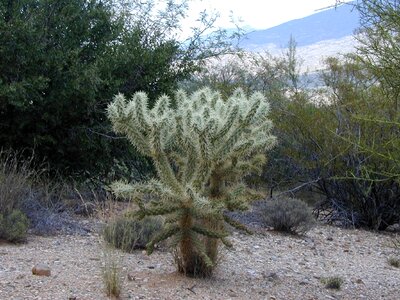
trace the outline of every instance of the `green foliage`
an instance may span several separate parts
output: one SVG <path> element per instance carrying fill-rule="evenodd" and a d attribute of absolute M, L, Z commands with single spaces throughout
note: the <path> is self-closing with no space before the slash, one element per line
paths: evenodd
<path fill-rule="evenodd" d="M 137 164 L 140 173 L 147 173 L 151 168 L 136 152 L 127 150 L 126 140 L 109 137 L 110 127 L 104 109 L 115 94 L 120 91 L 128 95 L 138 91 L 146 91 L 153 99 L 162 94 L 171 92 L 176 89 L 177 83 L 198 67 L 203 58 L 227 51 L 230 47 L 227 43 L 203 43 L 198 32 L 193 34 L 187 43 L 178 42 L 173 31 L 179 29 L 179 22 L 184 18 L 187 11 L 187 1 L 169 1 L 164 10 L 157 6 L 155 1 L 91 0 L 24 0 L 20 1 L 1 1 L 0 9 L 0 143 L 3 147 L 17 149 L 34 149 L 37 159 L 46 159 L 50 164 L 51 170 L 66 175 L 107 178 L 114 176 L 120 177 L 128 175 L 112 168 L 114 158 L 130 165 Z M 212 27 L 214 22 L 208 22 L 203 29 Z M 218 33 L 215 38 L 224 36 Z M 210 19 L 204 16 L 204 22 Z"/>
<path fill-rule="evenodd" d="M 390 120 L 390 116 L 393 112 L 392 104 L 380 86 L 371 86 L 370 82 L 375 78 L 361 65 L 352 59 L 342 63 L 332 59 L 328 61 L 330 73 L 325 74 L 325 81 L 333 93 L 330 99 L 331 103 L 326 107 L 332 121 L 332 125 L 326 129 L 330 134 L 319 152 L 325 157 L 321 160 L 327 167 L 321 167 L 326 170 L 322 173 L 320 185 L 321 189 L 327 196 L 335 212 L 335 218 L 347 222 L 347 225 L 367 227 L 380 231 L 390 225 L 397 223 L 400 219 L 399 201 L 400 185 L 394 174 L 398 173 L 398 164 L 394 163 L 398 156 L 399 141 L 398 136 L 398 127 L 390 122 L 386 124 L 370 120 Z"/>
<path fill-rule="evenodd" d="M 85 165 L 89 171 L 93 166 L 93 162 L 100 163 L 104 151 L 108 150 L 106 143 L 88 129 L 95 130 L 100 116 L 97 111 L 101 100 L 98 93 L 103 81 L 99 73 L 101 59 L 108 43 L 115 38 L 119 25 L 112 22 L 112 12 L 110 6 L 99 1 L 37 1 L 26 0 L 22 1 L 10 1 L 0 6 L 1 14 L 5 17 L 0 19 L 1 36 L 0 41 L 0 52 L 2 58 L 0 62 L 0 112 L 2 117 L 0 139 L 2 145 L 16 149 L 34 148 L 38 157 L 48 159 L 55 168 L 67 168 L 75 170 L 80 165 Z"/>
<path fill-rule="evenodd" d="M 396 268 L 400 268 L 400 259 L 396 257 L 391 257 L 389 258 L 388 259 L 388 264 Z"/>
<path fill-rule="evenodd" d="M 141 220 L 137 220 L 125 217 L 122 217 L 106 225 L 103 232 L 103 237 L 108 243 L 117 248 L 127 252 L 131 252 L 136 249 L 143 249 L 161 229 L 162 223 L 160 219 L 153 217 L 146 217 Z"/>
<path fill-rule="evenodd" d="M 333 276 L 335 277 L 332 277 L 322 278 L 320 282 L 324 284 L 326 288 L 331 289 L 333 289 L 340 290 L 343 283 L 343 279 L 342 278 L 338 276 Z"/>
<path fill-rule="evenodd" d="M 319 102 L 317 97 L 308 98 L 304 95 L 298 94 L 280 111 L 275 122 L 282 138 L 282 155 L 291 159 L 284 159 L 297 174 L 301 174 L 304 182 L 311 182 L 327 198 L 318 206 L 317 211 L 329 212 L 325 220 L 348 226 L 363 227 L 381 230 L 399 221 L 399 185 L 395 176 L 398 165 L 387 157 L 396 159 L 398 155 L 398 127 L 391 123 L 385 125 L 380 122 L 372 122 L 371 120 L 387 119 L 392 110 L 390 103 L 379 86 L 370 85 L 374 79 L 369 71 L 352 58 L 348 58 L 343 62 L 331 57 L 327 62 L 327 69 L 322 75 L 327 88 L 322 93 Z"/>
<path fill-rule="evenodd" d="M 305 233 L 314 226 L 315 222 L 312 212 L 308 205 L 302 201 L 294 198 L 279 197 L 275 199 L 265 201 L 264 205 L 260 207 L 259 213 L 266 226 L 270 226 L 274 228 L 274 230 L 295 234 L 303 234 Z"/>
<path fill-rule="evenodd" d="M 174 100 L 164 95 L 158 99 L 153 108 L 149 108 L 147 94 L 137 92 L 128 103 L 122 94 L 116 96 L 114 101 L 108 108 L 108 115 L 116 132 L 124 134 L 139 152 L 150 157 L 153 161 L 159 180 L 153 179 L 144 183 L 130 184 L 123 182 L 115 182 L 112 187 L 116 195 L 131 199 L 137 203 L 140 209 L 134 214 L 140 217 L 148 215 L 166 215 L 166 223 L 163 229 L 147 246 L 150 254 L 155 244 L 172 236 L 174 245 L 178 246 L 181 261 L 179 269 L 189 275 L 196 275 L 197 270 L 202 269 L 197 275 L 209 275 L 216 260 L 218 244 L 218 240 L 223 240 L 228 235 L 224 223 L 229 218 L 223 214 L 224 210 L 245 210 L 247 202 L 258 195 L 246 187 L 242 180 L 243 176 L 256 172 L 260 172 L 265 160 L 264 152 L 274 145 L 275 137 L 270 134 L 272 124 L 267 117 L 269 109 L 268 104 L 259 92 L 247 98 L 242 90 L 238 90 L 224 102 L 219 94 L 208 89 L 202 89 L 188 96 L 182 91 L 176 91 Z M 143 195 L 151 195 L 155 200 L 146 205 L 143 200 Z M 199 268 L 200 262 L 205 268 Z"/>
<path fill-rule="evenodd" d="M 356 36 L 359 43 L 357 57 L 362 63 L 379 81 L 389 100 L 392 104 L 393 112 L 398 112 L 400 108 L 399 98 L 400 94 L 400 72 L 397 66 L 400 64 L 400 17 L 399 19 L 400 3 L 396 0 L 365 0 L 361 1 L 357 1 L 355 5 L 360 14 L 360 19 L 361 23 L 360 34 Z"/>
<path fill-rule="evenodd" d="M 4 215 L 0 212 L 0 238 L 13 243 L 25 241 L 29 224 L 28 219 L 25 214 L 19 210 L 15 209 L 8 214 Z"/>

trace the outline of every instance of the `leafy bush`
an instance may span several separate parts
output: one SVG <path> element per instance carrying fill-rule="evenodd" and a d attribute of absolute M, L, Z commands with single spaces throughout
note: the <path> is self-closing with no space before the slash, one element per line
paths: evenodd
<path fill-rule="evenodd" d="M 161 228 L 162 224 L 161 220 L 159 218 L 151 217 L 147 217 L 141 220 L 134 219 L 125 217 L 121 217 L 115 221 L 108 224 L 105 228 L 103 232 L 103 237 L 107 242 L 115 247 L 127 252 L 131 252 L 136 249 L 143 249 Z"/>
<path fill-rule="evenodd" d="M 279 198 L 271 200 L 265 201 L 265 204 L 260 209 L 260 214 L 266 226 L 270 226 L 274 228 L 274 230 L 296 234 L 303 234 L 309 230 L 315 223 L 311 209 L 303 201 L 293 198 Z"/>
<path fill-rule="evenodd" d="M 0 238 L 10 242 L 21 242 L 25 241 L 28 227 L 29 223 L 28 219 L 25 214 L 18 210 L 13 210 L 10 214 L 6 215 L 0 214 Z"/>
<path fill-rule="evenodd" d="M 115 158 L 127 163 L 141 160 L 134 151 L 129 151 L 124 140 L 103 138 L 111 131 L 103 110 L 112 96 L 119 91 L 128 94 L 143 90 L 154 96 L 171 92 L 181 80 L 187 78 L 196 70 L 204 58 L 232 51 L 232 38 L 221 30 L 205 38 L 199 35 L 205 30 L 214 29 L 214 21 L 203 14 L 201 24 L 185 42 L 178 41 L 173 33 L 188 12 L 188 6 L 172 0 L 163 10 L 155 1 L 85 0 L 62 0 L 58 1 L 38 0 L 0 1 L 0 56 L 0 145 L 17 149 L 35 149 L 37 157 L 48 160 L 52 170 L 65 175 L 106 178 Z M 139 169 L 139 173 L 145 173 L 147 169 Z"/>

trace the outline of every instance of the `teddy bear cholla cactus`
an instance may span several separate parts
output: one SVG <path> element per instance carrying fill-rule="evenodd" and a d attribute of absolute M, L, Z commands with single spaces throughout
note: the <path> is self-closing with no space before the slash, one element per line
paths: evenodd
<path fill-rule="evenodd" d="M 173 100 L 166 96 L 160 97 L 151 110 L 148 106 L 148 99 L 145 93 L 136 93 L 128 103 L 120 93 L 108 107 L 108 115 L 116 132 L 124 134 L 141 154 L 152 158 L 159 178 L 143 183 L 130 184 L 122 182 L 115 182 L 112 187 L 115 194 L 134 200 L 138 204 L 139 210 L 133 214 L 139 217 L 150 215 L 165 215 L 166 221 L 163 230 L 147 245 L 148 253 L 152 252 L 155 244 L 170 237 L 178 253 L 178 269 L 189 275 L 210 275 L 217 257 L 218 241 L 231 246 L 227 238 L 226 223 L 239 229 L 246 230 L 244 226 L 226 215 L 225 211 L 246 210 L 248 202 L 257 196 L 256 192 L 246 187 L 242 180 L 243 176 L 255 172 L 260 172 L 265 160 L 264 152 L 274 145 L 275 137 L 270 134 L 272 125 L 268 117 L 269 106 L 261 93 L 255 93 L 249 98 L 239 89 L 224 102 L 218 93 L 206 88 L 198 91 L 189 96 L 183 91 L 177 91 Z M 153 199 L 149 204 L 142 200 L 144 195 L 151 195 Z"/>

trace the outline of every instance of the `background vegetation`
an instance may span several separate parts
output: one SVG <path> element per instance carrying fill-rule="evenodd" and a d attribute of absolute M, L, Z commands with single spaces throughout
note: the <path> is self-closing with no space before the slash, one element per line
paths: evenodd
<path fill-rule="evenodd" d="M 173 32 L 179 29 L 179 22 L 187 12 L 187 1 L 171 1 L 161 10 L 156 9 L 155 1 L 141 1 L 97 0 L 51 1 L 46 0 L 0 1 L 0 144 L 3 148 L 24 149 L 34 149 L 37 160 L 46 159 L 52 171 L 67 175 L 105 178 L 116 171 L 126 176 L 131 175 L 139 178 L 150 169 L 127 144 L 124 139 L 109 137 L 111 130 L 105 114 L 105 108 L 115 94 L 121 92 L 128 96 L 138 91 L 146 91 L 152 98 L 173 91 L 179 82 L 187 77 L 199 67 L 203 59 L 230 51 L 230 44 L 226 32 L 218 31 L 206 38 L 200 36 L 200 32 L 213 26 L 213 16 L 202 15 L 203 25 L 199 26 L 187 40 L 179 41 Z M 126 173 L 123 167 L 127 162 L 137 172 Z"/>
<path fill-rule="evenodd" d="M 27 223 L 23 215 L 33 211 L 31 199 L 37 199 L 38 191 L 32 178 L 42 177 L 39 166 L 44 162 L 52 177 L 91 183 L 102 189 L 115 178 L 138 181 L 153 177 L 156 173 L 152 162 L 131 147 L 125 138 L 113 135 L 105 109 L 119 91 L 129 98 L 140 90 L 149 94 L 149 108 L 154 106 L 153 100 L 164 94 L 171 95 L 179 86 L 190 92 L 205 85 L 220 91 L 224 100 L 239 86 L 247 95 L 258 90 L 268 99 L 271 108 L 270 117 L 274 125 L 273 134 L 278 137 L 278 144 L 268 155 L 268 159 L 261 176 L 245 176 L 246 184 L 268 191 L 269 196 L 281 195 L 303 197 L 314 206 L 314 212 L 324 220 L 336 224 L 382 230 L 400 221 L 400 140 L 399 89 L 400 42 L 399 2 L 388 0 L 362 0 L 349 4 L 361 12 L 361 25 L 356 37 L 359 41 L 357 53 L 343 57 L 326 59 L 326 70 L 313 75 L 301 73 L 301 62 L 296 53 L 296 42 L 291 39 L 285 56 L 273 57 L 267 53 L 247 54 L 233 47 L 240 31 L 230 35 L 224 30 L 213 31 L 215 16 L 200 15 L 200 24 L 184 42 L 178 36 L 180 22 L 187 12 L 189 0 L 169 1 L 160 10 L 153 1 L 91 0 L 54 1 L 45 0 L 3 0 L 0 4 L 0 148 L 21 151 L 21 156 L 10 170 L 9 158 L 1 157 L 0 182 L 0 203 L 1 225 L 15 217 L 21 221 L 17 231 L 26 233 Z M 16 185 L 18 194 L 10 196 L 8 186 Z M 29 162 L 29 169 L 23 166 L 33 154 L 35 159 Z"/>

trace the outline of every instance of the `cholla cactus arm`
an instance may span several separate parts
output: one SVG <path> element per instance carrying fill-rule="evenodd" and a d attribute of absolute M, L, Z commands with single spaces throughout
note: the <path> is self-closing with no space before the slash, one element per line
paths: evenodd
<path fill-rule="evenodd" d="M 257 154 L 252 157 L 247 159 L 245 157 L 243 160 L 239 160 L 237 164 L 235 166 L 236 170 L 239 171 L 242 176 L 245 176 L 252 173 L 255 174 L 260 174 L 262 171 L 262 166 L 266 163 L 266 159 L 265 154 Z"/>
<path fill-rule="evenodd" d="M 209 267 L 213 267 L 214 263 L 207 254 L 206 248 L 205 247 L 202 241 L 199 241 L 201 240 L 197 238 L 197 234 L 196 233 L 192 231 L 190 234 L 190 238 L 198 253 L 203 260 L 205 264 Z"/>
<path fill-rule="evenodd" d="M 137 92 L 132 98 L 131 103 L 134 103 L 134 107 L 136 114 L 136 120 L 138 120 L 134 123 L 137 125 L 139 130 L 144 134 L 148 133 L 151 129 L 151 120 L 149 120 L 148 115 L 148 100 L 147 95 L 143 92 Z"/>
<path fill-rule="evenodd" d="M 169 225 L 165 228 L 154 238 L 146 245 L 147 250 L 147 254 L 151 255 L 150 254 L 154 251 L 154 245 L 174 235 L 179 232 L 180 232 L 181 228 L 177 225 L 173 224 L 174 225 Z"/>
<path fill-rule="evenodd" d="M 187 159 L 187 163 L 185 168 L 183 177 L 183 181 L 189 184 L 191 183 L 196 173 L 196 171 L 198 167 L 199 159 L 198 161 L 199 153 L 199 148 L 195 143 L 195 141 L 193 141 L 188 138 L 184 141 L 186 142 L 185 148 L 186 147 L 188 155 Z"/>
<path fill-rule="evenodd" d="M 143 213 L 146 215 L 153 215 L 151 216 L 164 215 L 169 214 L 180 210 L 182 208 L 181 207 L 167 202 L 160 205 L 149 207 L 144 209 Z"/>
<path fill-rule="evenodd" d="M 182 194 L 182 187 L 177 178 L 174 172 L 166 154 L 162 146 L 161 141 L 161 126 L 167 124 L 165 120 L 159 125 L 154 123 L 152 134 L 152 155 L 156 169 L 161 181 L 165 184 L 169 186 L 173 191 L 179 194 Z"/>
<path fill-rule="evenodd" d="M 152 179 L 146 183 L 142 183 L 130 184 L 123 181 L 117 181 L 111 184 L 111 188 L 114 194 L 119 197 L 125 197 L 125 198 L 137 196 L 150 195 L 167 198 L 173 198 L 174 195 L 170 188 L 169 188 L 159 181 L 154 179 Z"/>
<path fill-rule="evenodd" d="M 199 156 L 200 161 L 198 170 L 196 174 L 196 177 L 193 184 L 198 190 L 202 191 L 204 187 L 204 185 L 208 182 L 211 172 L 211 163 L 210 158 L 211 154 L 209 142 L 209 138 L 207 133 L 205 130 L 201 132 L 198 132 L 200 147 L 200 158 Z"/>
<path fill-rule="evenodd" d="M 182 115 L 181 114 L 176 117 L 176 139 L 179 146 L 183 148 L 180 154 L 182 163 L 179 167 L 179 176 L 182 184 L 190 184 L 197 168 L 198 162 L 199 152 L 199 148 L 198 144 L 195 139 L 191 138 L 193 134 L 191 128 L 186 127 L 182 119 Z M 186 113 L 181 111 L 178 113 Z"/>
<path fill-rule="evenodd" d="M 217 208 L 213 206 L 208 197 L 203 197 L 201 196 L 190 188 L 187 191 L 187 195 L 190 197 L 191 201 L 191 205 L 189 209 L 190 214 L 195 218 L 200 220 L 210 218 L 208 219 L 213 219 L 217 220 L 221 219 L 221 208 Z"/>
<path fill-rule="evenodd" d="M 195 225 L 190 229 L 196 233 L 212 238 L 220 239 L 228 236 L 228 233 L 226 232 L 222 232 L 210 229 L 202 226 L 196 225 Z"/>
<path fill-rule="evenodd" d="M 259 108 L 263 97 L 262 95 L 257 93 L 258 98 L 253 96 L 257 94 L 254 94 L 250 100 L 251 100 L 252 104 L 249 111 L 247 113 L 244 117 L 243 124 L 242 126 L 249 126 L 251 123 Z M 262 98 L 258 97 L 261 96 Z"/>
<path fill-rule="evenodd" d="M 233 244 L 227 239 L 226 238 L 222 238 L 220 239 L 223 244 L 228 248 L 233 248 Z"/>
<path fill-rule="evenodd" d="M 233 227 L 242 231 L 246 232 L 248 234 L 253 234 L 253 232 L 244 225 L 237 221 L 233 219 L 226 215 L 224 215 L 224 219 L 226 223 L 227 223 Z"/>
<path fill-rule="evenodd" d="M 129 140 L 141 154 L 146 156 L 150 153 L 150 148 L 149 141 L 145 137 L 143 133 L 139 130 L 140 124 L 136 121 L 136 107 L 135 102 L 132 101 L 127 104 L 125 98 L 121 93 L 114 97 L 114 101 L 109 105 L 107 110 L 108 116 L 111 121 L 113 125 L 114 130 L 118 133 L 122 133 L 126 135 Z"/>
<path fill-rule="evenodd" d="M 219 140 L 225 136 L 229 131 L 233 125 L 238 115 L 239 111 L 239 106 L 237 105 L 235 105 L 231 110 L 225 122 L 221 128 L 213 138 L 213 141 Z"/>

